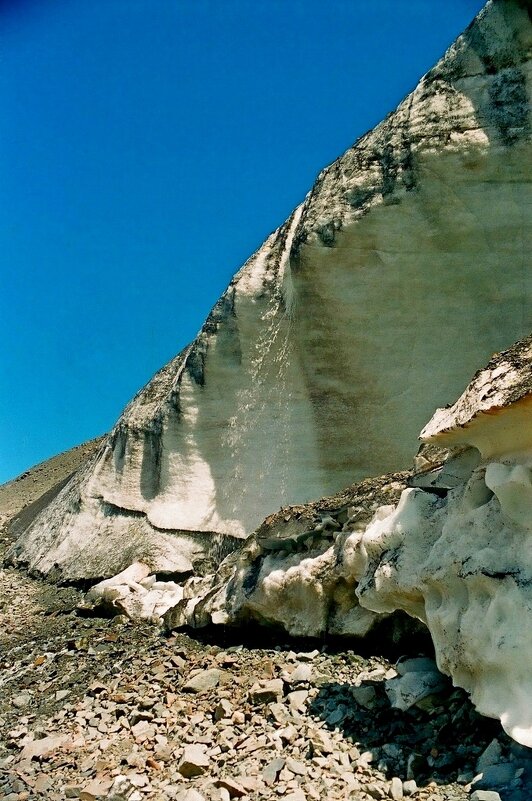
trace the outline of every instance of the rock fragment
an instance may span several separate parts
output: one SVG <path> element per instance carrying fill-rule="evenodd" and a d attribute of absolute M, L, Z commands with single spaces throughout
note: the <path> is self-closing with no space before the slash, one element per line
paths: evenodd
<path fill-rule="evenodd" d="M 299 663 L 292 672 L 286 675 L 286 680 L 288 684 L 292 686 L 303 683 L 308 683 L 311 681 L 313 674 L 313 670 L 311 665 L 304 663 Z"/>
<path fill-rule="evenodd" d="M 364 789 L 367 794 L 377 801 L 382 801 L 387 797 L 387 793 L 381 785 L 374 782 L 372 782 L 365 785 Z"/>
<path fill-rule="evenodd" d="M 30 741 L 24 748 L 20 756 L 20 760 L 39 758 L 48 756 L 58 749 L 62 747 L 69 739 L 68 735 L 55 734 L 47 736 L 41 739 Z"/>
<path fill-rule="evenodd" d="M 178 793 L 176 797 L 176 801 L 205 801 L 205 797 L 194 788 L 189 788 Z"/>
<path fill-rule="evenodd" d="M 200 672 L 186 682 L 183 686 L 183 691 L 194 693 L 205 693 L 217 687 L 222 677 L 222 671 L 216 668 L 212 668 Z"/>
<path fill-rule="evenodd" d="M 257 682 L 253 685 L 250 691 L 249 696 L 252 703 L 259 704 L 265 704 L 278 701 L 278 699 L 282 697 L 284 687 L 282 679 L 271 679 L 273 680 Z"/>
<path fill-rule="evenodd" d="M 313 752 L 317 754 L 323 754 L 325 755 L 334 753 L 334 747 L 331 738 L 325 732 L 320 729 L 316 729 L 309 737 L 309 741 L 312 747 Z"/>
<path fill-rule="evenodd" d="M 191 778 L 202 775 L 209 768 L 209 760 L 206 754 L 206 747 L 198 745 L 187 745 L 178 766 L 178 770 L 181 775 L 186 778 Z"/>
<path fill-rule="evenodd" d="M 376 699 L 376 693 L 375 688 L 371 685 L 365 685 L 361 686 L 356 686 L 351 689 L 352 695 L 356 703 L 365 708 L 370 709 L 375 705 Z"/>
<path fill-rule="evenodd" d="M 214 720 L 219 721 L 225 718 L 229 718 L 233 713 L 233 708 L 231 704 L 228 699 L 221 699 L 217 705 L 214 710 Z"/>
<path fill-rule="evenodd" d="M 300 652 L 296 654 L 297 659 L 301 662 L 312 662 L 321 654 L 316 648 L 312 651 L 308 652 Z"/>
<path fill-rule="evenodd" d="M 391 703 L 392 707 L 400 709 L 404 711 L 421 701 L 427 697 L 444 689 L 449 681 L 438 670 L 427 671 L 415 670 L 405 673 L 401 676 L 388 680 L 385 685 L 386 693 Z"/>
<path fill-rule="evenodd" d="M 272 785 L 276 782 L 279 775 L 285 764 L 285 759 L 280 757 L 272 760 L 265 766 L 262 772 L 262 777 L 267 785 Z"/>
<path fill-rule="evenodd" d="M 405 796 L 409 797 L 414 795 L 417 791 L 417 784 L 415 780 L 411 779 L 403 781 L 403 792 Z"/>
<path fill-rule="evenodd" d="M 496 765 L 501 761 L 502 753 L 502 749 L 498 739 L 493 739 L 477 760 L 477 771 L 482 772 L 487 766 Z"/>
<path fill-rule="evenodd" d="M 232 779 L 228 778 L 220 778 L 215 781 L 215 787 L 223 788 L 227 790 L 230 798 L 240 798 L 247 794 L 247 790 L 240 784 L 236 781 Z"/>
<path fill-rule="evenodd" d="M 400 801 L 404 798 L 403 784 L 400 778 L 396 777 L 392 777 L 390 784 L 389 795 L 393 801 Z"/>

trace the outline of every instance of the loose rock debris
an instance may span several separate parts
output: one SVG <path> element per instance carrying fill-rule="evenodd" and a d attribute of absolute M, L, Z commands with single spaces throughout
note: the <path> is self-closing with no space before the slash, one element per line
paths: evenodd
<path fill-rule="evenodd" d="M 125 618 L 80 618 L 75 611 L 80 599 L 76 590 L 55 588 L 10 569 L 0 570 L 0 797 L 9 801 L 80 799 L 84 801 L 142 801 L 146 799 L 190 801 L 267 800 L 298 801 L 390 799 L 519 801 L 529 797 L 531 771 L 527 750 L 508 740 L 496 722 L 477 716 L 464 694 L 447 684 L 404 711 L 390 707 L 389 685 L 405 674 L 405 661 L 397 667 L 382 657 L 362 657 L 353 650 L 339 651 L 323 643 L 303 649 L 298 641 L 276 643 L 273 637 L 265 633 L 262 648 L 201 642 L 181 633 L 164 633 L 149 624 L 132 624 Z M 426 661 L 417 666 L 430 669 Z"/>

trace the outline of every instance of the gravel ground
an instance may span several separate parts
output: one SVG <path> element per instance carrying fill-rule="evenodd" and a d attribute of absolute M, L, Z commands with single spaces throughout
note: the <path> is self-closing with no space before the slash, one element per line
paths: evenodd
<path fill-rule="evenodd" d="M 478 717 L 463 693 L 450 687 L 405 713 L 390 708 L 383 683 L 395 674 L 393 663 L 380 656 L 365 656 L 324 643 L 276 642 L 271 634 L 261 634 L 261 643 L 194 639 L 184 633 L 162 632 L 153 626 L 132 624 L 123 618 L 82 618 L 75 612 L 82 595 L 72 588 L 58 589 L 9 568 L 0 571 L 0 797 L 12 801 L 32 799 L 169 799 L 283 799 L 287 800 L 412 798 L 427 801 L 468 799 L 479 756 L 496 737 L 497 760 L 518 769 L 517 757 L 497 723 Z M 522 787 L 500 795 L 513 801 Z"/>
<path fill-rule="evenodd" d="M 362 645 L 291 641 L 262 630 L 203 634 L 201 639 L 118 618 L 84 617 L 76 610 L 83 596 L 75 588 L 57 588 L 11 568 L 0 568 L 0 799 L 7 801 L 77 798 L 85 800 L 140 801 L 146 799 L 192 801 L 262 800 L 307 801 L 412 798 L 421 801 L 528 801 L 532 796 L 532 772 L 529 751 L 509 741 L 497 722 L 477 716 L 464 693 L 449 686 L 404 712 L 390 708 L 384 683 L 396 674 L 394 663 Z M 92 442 L 37 467 L 0 489 L 0 519 L 23 513 L 98 445 Z M 406 638 L 399 651 L 414 656 L 421 645 Z M 0 527 L 0 565 L 11 534 Z"/>

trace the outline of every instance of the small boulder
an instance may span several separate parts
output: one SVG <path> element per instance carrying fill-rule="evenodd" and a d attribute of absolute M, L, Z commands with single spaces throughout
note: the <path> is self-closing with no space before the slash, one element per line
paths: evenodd
<path fill-rule="evenodd" d="M 209 766 L 209 761 L 205 751 L 205 748 L 199 745 L 189 745 L 185 747 L 183 756 L 178 766 L 178 770 L 181 775 L 186 778 L 191 778 L 204 774 Z"/>
<path fill-rule="evenodd" d="M 303 683 L 308 683 L 312 680 L 313 671 L 312 666 L 307 663 L 300 663 L 295 668 L 286 678 L 287 683 L 292 686 Z"/>
<path fill-rule="evenodd" d="M 334 747 L 331 738 L 325 732 L 320 729 L 316 729 L 311 735 L 309 739 L 313 753 L 325 755 L 333 753 Z"/>
<path fill-rule="evenodd" d="M 404 795 L 403 786 L 401 779 L 397 777 L 393 777 L 390 782 L 389 797 L 395 801 L 401 801 Z"/>
<path fill-rule="evenodd" d="M 264 768 L 262 772 L 262 777 L 265 783 L 270 786 L 274 784 L 277 780 L 279 774 L 285 765 L 285 758 L 275 758 L 268 763 Z"/>
<path fill-rule="evenodd" d="M 351 689 L 351 693 L 356 703 L 366 709 L 370 709 L 373 708 L 376 702 L 376 689 L 371 685 L 362 685 L 360 686 L 356 686 Z"/>
<path fill-rule="evenodd" d="M 420 701 L 428 696 L 441 691 L 448 686 L 448 679 L 437 671 L 411 671 L 402 676 L 388 680 L 385 684 L 385 690 L 392 707 L 404 711 L 415 705 Z"/>
<path fill-rule="evenodd" d="M 229 718 L 233 713 L 233 708 L 230 702 L 226 699 L 221 699 L 215 708 L 214 713 L 214 720 L 217 722 L 225 718 Z"/>
<path fill-rule="evenodd" d="M 497 739 L 493 739 L 482 753 L 477 762 L 477 771 L 480 773 L 488 766 L 497 764 L 501 761 L 502 749 Z"/>
<path fill-rule="evenodd" d="M 211 668 L 200 672 L 186 682 L 182 689 L 186 692 L 199 693 L 207 692 L 217 687 L 220 682 L 222 675 L 222 671 L 216 668 Z"/>
<path fill-rule="evenodd" d="M 267 681 L 261 681 L 254 684 L 251 689 L 249 694 L 250 702 L 257 704 L 264 704 L 278 701 L 283 695 L 284 686 L 282 679 L 274 679 Z"/>
<path fill-rule="evenodd" d="M 515 763 L 506 762 L 502 762 L 495 765 L 494 764 L 485 766 L 481 773 L 472 780 L 472 788 L 476 790 L 490 790 L 493 788 L 503 788 L 510 784 L 515 777 L 517 767 Z"/>

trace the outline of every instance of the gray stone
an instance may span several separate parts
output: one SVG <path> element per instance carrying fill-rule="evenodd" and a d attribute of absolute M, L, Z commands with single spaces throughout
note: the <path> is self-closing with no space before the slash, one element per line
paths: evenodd
<path fill-rule="evenodd" d="M 311 665 L 306 663 L 302 663 L 297 666 L 287 678 L 288 683 L 291 685 L 295 685 L 300 683 L 309 682 L 312 680 L 313 670 Z"/>
<path fill-rule="evenodd" d="M 411 779 L 403 782 L 403 791 L 404 795 L 408 797 L 414 795 L 417 791 L 417 784 L 415 780 Z"/>
<path fill-rule="evenodd" d="M 297 659 L 301 662 L 311 662 L 315 660 L 321 653 L 316 649 L 312 650 L 314 651 L 308 652 L 300 652 L 296 654 Z"/>
<path fill-rule="evenodd" d="M 69 739 L 68 735 L 50 735 L 37 740 L 33 740 L 25 744 L 22 752 L 20 756 L 21 760 L 46 757 L 50 755 L 66 743 Z"/>
<path fill-rule="evenodd" d="M 500 762 L 502 753 L 502 750 L 500 744 L 497 739 L 493 739 L 490 743 L 479 757 L 476 767 L 478 772 L 482 772 L 487 766 L 494 765 Z"/>
<path fill-rule="evenodd" d="M 339 706 L 328 715 L 326 719 L 327 724 L 332 727 L 336 726 L 345 720 L 348 710 L 343 706 Z"/>
<path fill-rule="evenodd" d="M 292 772 L 293 774 L 303 776 L 307 775 L 308 771 L 307 767 L 301 762 L 291 757 L 287 757 L 286 762 L 286 768 Z"/>
<path fill-rule="evenodd" d="M 63 789 L 66 798 L 70 799 L 79 797 L 82 790 L 82 786 L 78 785 L 71 785 L 69 786 L 65 786 Z"/>
<path fill-rule="evenodd" d="M 204 746 L 196 745 L 186 745 L 183 756 L 178 766 L 179 773 L 186 778 L 190 778 L 201 775 L 206 772 L 209 765 L 209 760 L 206 754 L 206 750 Z"/>
<path fill-rule="evenodd" d="M 401 747 L 394 743 L 385 743 L 382 747 L 382 751 L 384 756 L 395 761 L 402 760 L 403 756 L 403 751 Z"/>
<path fill-rule="evenodd" d="M 12 704 L 16 707 L 21 709 L 29 705 L 32 701 L 32 697 L 29 693 L 23 692 L 16 696 L 12 700 Z"/>
<path fill-rule="evenodd" d="M 515 763 L 509 763 L 507 762 L 494 765 L 487 765 L 480 774 L 473 779 L 472 784 L 472 789 L 485 790 L 490 790 L 494 788 L 502 788 L 508 785 L 515 777 L 517 766 Z"/>
<path fill-rule="evenodd" d="M 222 676 L 222 671 L 216 668 L 212 668 L 207 670 L 202 671 L 186 682 L 182 689 L 186 692 L 201 693 L 207 692 L 217 687 Z"/>
<path fill-rule="evenodd" d="M 216 787 L 225 789 L 228 793 L 230 798 L 240 798 L 247 794 L 247 790 L 240 784 L 234 780 L 229 778 L 221 778 L 216 780 L 215 785 Z"/>
<path fill-rule="evenodd" d="M 475 790 L 470 797 L 470 801 L 501 801 L 501 797 L 498 792 L 492 791 L 479 790 Z"/>
<path fill-rule="evenodd" d="M 372 751 L 365 751 L 356 758 L 355 761 L 358 768 L 366 768 L 373 762 L 374 758 Z"/>
<path fill-rule="evenodd" d="M 287 697 L 290 705 L 293 709 L 299 710 L 303 709 L 306 701 L 307 701 L 309 694 L 307 690 L 296 690 L 289 693 Z"/>
<path fill-rule="evenodd" d="M 249 696 L 252 703 L 259 704 L 264 704 L 277 701 L 283 696 L 284 685 L 282 679 L 271 679 L 273 680 L 257 682 L 253 685 L 250 691 Z"/>
<path fill-rule="evenodd" d="M 414 752 L 409 755 L 407 761 L 407 779 L 414 779 L 426 766 L 424 757 L 420 754 Z"/>
<path fill-rule="evenodd" d="M 262 776 L 266 784 L 270 785 L 274 784 L 277 780 L 279 774 L 285 765 L 285 758 L 277 758 L 270 761 L 265 767 L 262 772 Z"/>
<path fill-rule="evenodd" d="M 387 794 L 383 787 L 379 784 L 373 782 L 368 784 L 364 788 L 365 792 L 377 801 L 381 801 L 386 798 Z"/>
<path fill-rule="evenodd" d="M 403 790 L 403 784 L 400 778 L 396 777 L 392 777 L 390 784 L 389 795 L 394 801 L 402 801 L 404 793 Z"/>
<path fill-rule="evenodd" d="M 292 743 L 299 738 L 298 731 L 293 725 L 289 725 L 277 731 L 277 733 L 280 738 L 288 743 Z"/>
<path fill-rule="evenodd" d="M 233 708 L 230 702 L 226 699 L 221 699 L 215 708 L 214 713 L 214 720 L 219 721 L 225 718 L 231 717 L 233 713 Z"/>
<path fill-rule="evenodd" d="M 284 796 L 284 801 L 307 801 L 307 797 L 301 788 L 294 791 Z"/>
<path fill-rule="evenodd" d="M 331 675 L 323 673 L 316 673 L 313 677 L 313 686 L 317 687 L 321 687 L 333 683 L 333 678 Z"/>
<path fill-rule="evenodd" d="M 391 679 L 385 682 L 385 690 L 392 707 L 405 711 L 428 696 L 429 696 L 447 687 L 448 681 L 442 674 L 437 671 L 427 672 L 417 671 L 407 672 L 404 676 Z"/>
<path fill-rule="evenodd" d="M 309 738 L 310 743 L 312 747 L 313 752 L 317 754 L 332 754 L 334 751 L 334 747 L 331 738 L 325 732 L 318 728 L 317 730 L 313 731 Z"/>
<path fill-rule="evenodd" d="M 176 801 L 205 801 L 204 796 L 200 794 L 197 790 L 193 788 L 189 788 L 179 793 L 176 797 Z"/>
<path fill-rule="evenodd" d="M 401 677 L 411 672 L 439 672 L 435 661 L 429 657 L 416 657 L 414 658 L 402 658 L 398 660 L 395 667 L 397 672 Z"/>
<path fill-rule="evenodd" d="M 376 692 L 374 687 L 370 685 L 363 685 L 359 686 L 355 686 L 350 690 L 356 703 L 365 708 L 370 709 L 375 705 L 376 697 Z"/>
<path fill-rule="evenodd" d="M 287 724 L 291 721 L 292 717 L 290 713 L 284 704 L 280 703 L 270 703 L 268 709 L 271 716 L 275 721 L 283 726 Z"/>

